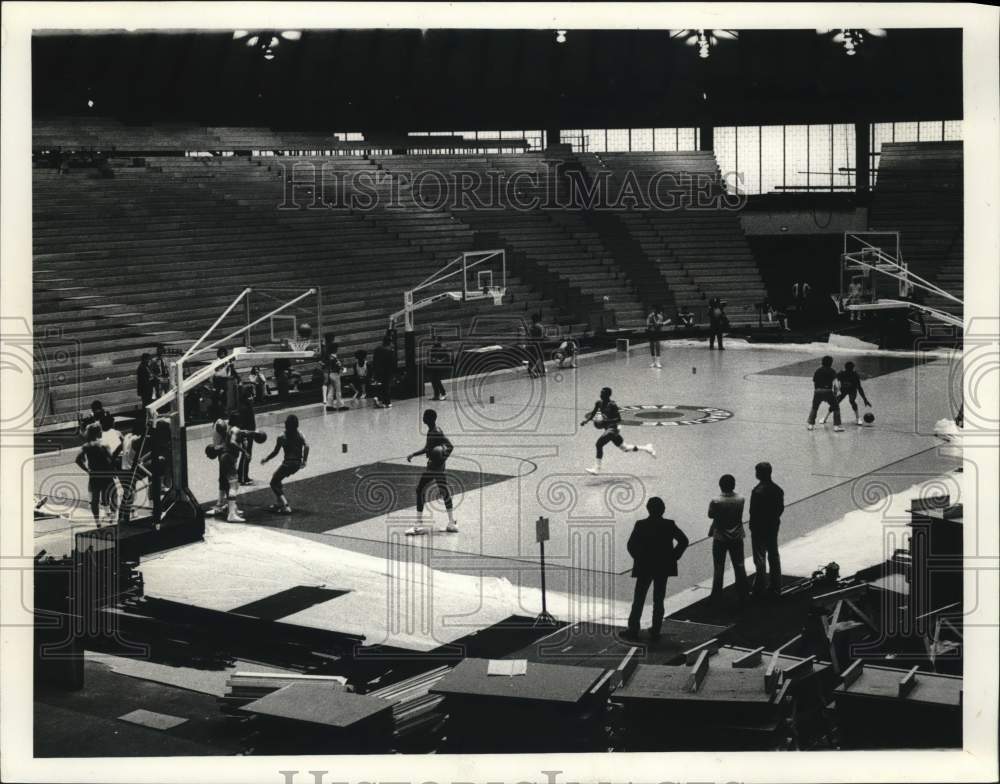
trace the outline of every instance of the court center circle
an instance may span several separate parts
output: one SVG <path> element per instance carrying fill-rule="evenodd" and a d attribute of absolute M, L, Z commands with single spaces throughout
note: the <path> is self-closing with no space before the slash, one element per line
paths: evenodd
<path fill-rule="evenodd" d="M 619 406 L 622 419 L 620 424 L 628 426 L 637 426 L 656 427 L 710 424 L 732 418 L 733 412 L 715 407 L 666 404 L 649 404 L 645 405 Z"/>

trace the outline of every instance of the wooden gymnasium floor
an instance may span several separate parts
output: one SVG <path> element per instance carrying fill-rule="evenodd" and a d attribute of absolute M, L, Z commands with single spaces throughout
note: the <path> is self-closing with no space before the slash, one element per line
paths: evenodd
<path fill-rule="evenodd" d="M 943 357 L 916 365 L 912 356 L 836 352 L 835 367 L 852 358 L 863 375 L 876 418 L 875 427 L 859 428 L 847 416 L 844 433 L 833 433 L 831 423 L 810 433 L 804 425 L 811 397 L 811 377 L 824 347 L 760 347 L 732 340 L 724 353 L 703 346 L 664 343 L 663 370 L 649 369 L 645 347 L 583 358 L 579 369 L 550 369 L 543 380 L 505 371 L 450 384 L 448 401 L 399 400 L 391 410 L 302 411 L 302 429 L 312 448 L 308 467 L 285 483 L 294 514 L 280 517 L 265 510 L 274 500 L 266 484 L 274 465 L 258 465 L 280 428 L 268 427 L 270 443 L 257 447 L 252 473 L 258 484 L 240 495 L 247 525 L 211 524 L 207 541 L 143 563 L 148 591 L 231 609 L 304 584 L 336 588 L 336 568 L 379 571 L 379 580 L 352 589 L 369 597 L 354 613 L 382 613 L 388 602 L 384 579 L 436 580 L 433 596 L 464 590 L 439 575 L 501 578 L 522 593 L 521 613 L 530 615 L 537 603 L 539 549 L 534 536 L 538 516 L 550 519 L 551 540 L 546 545 L 550 592 L 562 597 L 599 594 L 614 596 L 603 612 L 620 619 L 631 595 L 627 538 L 648 497 L 657 494 L 693 543 L 667 590 L 675 609 L 704 595 L 712 571 L 706 512 L 721 473 L 733 473 L 739 493 L 750 494 L 756 461 L 769 460 L 787 499 L 781 534 L 787 574 L 802 574 L 837 559 L 845 575 L 892 554 L 877 514 L 861 527 L 830 529 L 829 525 L 862 507 L 877 508 L 881 498 L 932 481 L 957 467 L 956 459 L 942 455 L 932 432 L 934 421 L 950 415 L 948 399 L 950 361 Z M 414 522 L 414 489 L 422 463 L 407 464 L 404 455 L 423 446 L 421 411 L 430 404 L 439 411 L 439 423 L 457 448 L 449 463 L 460 533 L 407 537 L 402 532 Z M 587 475 L 599 431 L 578 424 L 606 384 L 634 423 L 621 428 L 626 441 L 654 444 L 658 458 L 607 448 L 602 477 Z M 215 468 L 204 456 L 205 436 L 188 441 L 192 489 L 205 502 L 215 497 Z M 236 579 L 195 551 L 221 541 L 232 564 L 259 558 L 260 587 L 251 569 Z M 301 622 L 322 624 L 315 607 L 302 607 Z M 71 467 L 57 469 L 62 481 L 84 482 Z M 446 522 L 440 503 L 431 503 L 436 529 Z M 283 541 L 295 544 L 283 557 L 267 558 Z M 36 474 L 36 484 L 54 481 L 44 470 Z M 402 578 L 395 565 L 401 559 L 410 564 Z M 329 606 L 349 607 L 344 597 Z"/>

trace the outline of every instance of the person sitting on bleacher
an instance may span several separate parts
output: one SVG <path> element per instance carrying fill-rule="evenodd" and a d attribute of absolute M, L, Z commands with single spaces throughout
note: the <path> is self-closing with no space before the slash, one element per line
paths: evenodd
<path fill-rule="evenodd" d="M 578 343 L 572 334 L 567 334 L 554 353 L 553 357 L 558 363 L 558 368 L 563 368 L 566 360 L 569 360 L 569 368 L 577 368 Z"/>
<path fill-rule="evenodd" d="M 100 400 L 94 400 L 91 404 L 91 413 L 88 415 L 81 414 L 78 418 L 78 432 L 81 438 L 86 440 L 86 431 L 90 424 L 100 424 L 101 418 L 105 415 L 105 410 Z"/>
<path fill-rule="evenodd" d="M 694 313 L 680 308 L 683 306 L 678 306 L 674 317 L 672 321 L 675 326 L 679 328 L 690 328 L 694 326 Z"/>

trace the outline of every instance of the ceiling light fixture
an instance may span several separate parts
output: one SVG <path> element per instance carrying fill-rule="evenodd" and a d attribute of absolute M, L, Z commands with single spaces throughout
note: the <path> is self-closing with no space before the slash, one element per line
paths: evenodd
<path fill-rule="evenodd" d="M 859 48 L 864 44 L 866 37 L 883 38 L 887 35 L 887 31 L 879 28 L 873 29 L 816 29 L 817 34 L 830 36 L 832 42 L 842 45 L 846 56 L 855 56 Z"/>
<path fill-rule="evenodd" d="M 246 47 L 259 50 L 265 60 L 273 60 L 275 56 L 275 50 L 280 44 L 283 39 L 289 41 L 297 41 L 301 39 L 302 33 L 297 30 L 287 30 L 277 33 L 270 31 L 253 32 L 245 30 L 235 30 L 233 34 L 233 40 L 243 40 Z"/>
<path fill-rule="evenodd" d="M 682 41 L 686 45 L 698 47 L 698 56 L 702 59 L 709 59 L 712 49 L 722 40 L 734 40 L 738 38 L 738 32 L 734 30 L 714 29 L 686 29 L 682 30 L 670 30 L 670 38 Z"/>
<path fill-rule="evenodd" d="M 556 30 L 556 42 L 561 44 L 566 42 L 567 38 L 567 30 Z"/>

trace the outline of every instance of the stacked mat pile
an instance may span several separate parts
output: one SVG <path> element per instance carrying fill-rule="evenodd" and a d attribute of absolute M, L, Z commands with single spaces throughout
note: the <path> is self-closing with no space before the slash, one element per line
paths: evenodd
<path fill-rule="evenodd" d="M 345 678 L 338 676 L 326 676 L 291 673 L 265 673 L 236 671 L 226 681 L 227 692 L 220 700 L 223 711 L 230 714 L 246 705 L 293 683 L 312 683 L 318 686 L 347 688 Z"/>
<path fill-rule="evenodd" d="M 394 750 L 412 753 L 431 750 L 436 745 L 446 718 L 440 708 L 445 698 L 437 694 L 431 694 L 430 690 L 451 671 L 451 667 L 443 666 L 368 693 L 368 696 L 385 700 L 392 704 Z"/>

